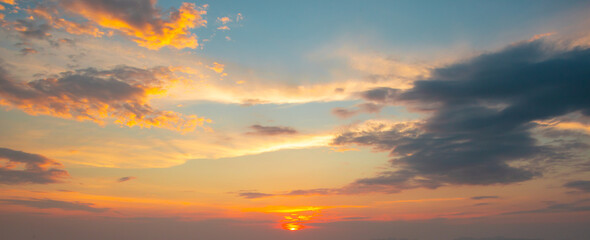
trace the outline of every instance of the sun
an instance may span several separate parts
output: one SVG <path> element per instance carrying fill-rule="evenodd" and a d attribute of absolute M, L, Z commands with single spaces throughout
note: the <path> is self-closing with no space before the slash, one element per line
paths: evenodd
<path fill-rule="evenodd" d="M 286 223 L 282 225 L 283 229 L 291 231 L 297 231 L 302 229 L 303 227 L 303 226 L 297 223 L 290 222 L 292 223 Z"/>

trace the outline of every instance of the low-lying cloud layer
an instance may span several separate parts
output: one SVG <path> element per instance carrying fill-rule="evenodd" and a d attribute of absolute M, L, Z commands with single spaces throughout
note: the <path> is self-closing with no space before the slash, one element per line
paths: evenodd
<path fill-rule="evenodd" d="M 27 183 L 42 184 L 55 183 L 60 182 L 69 176 L 68 172 L 59 168 L 63 167 L 59 162 L 37 154 L 33 154 L 6 148 L 0 148 L 0 175 L 0 184 L 23 184 Z M 18 168 L 23 165 L 22 170 Z"/>

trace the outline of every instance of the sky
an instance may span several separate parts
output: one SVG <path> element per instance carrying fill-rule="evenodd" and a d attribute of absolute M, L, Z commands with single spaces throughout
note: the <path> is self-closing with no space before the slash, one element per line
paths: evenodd
<path fill-rule="evenodd" d="M 0 230 L 4 239 L 96 239 L 206 239 L 529 240 L 590 240 L 590 79 L 590 2 L 584 1 L 242 1 L 85 0 L 0 0 Z"/>

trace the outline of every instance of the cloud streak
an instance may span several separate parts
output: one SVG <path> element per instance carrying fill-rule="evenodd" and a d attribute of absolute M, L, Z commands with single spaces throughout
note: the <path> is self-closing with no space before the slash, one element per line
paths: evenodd
<path fill-rule="evenodd" d="M 133 176 L 130 176 L 126 177 L 122 177 L 117 180 L 117 182 L 121 183 L 124 182 L 130 181 L 135 179 L 137 178 Z"/>
<path fill-rule="evenodd" d="M 0 184 L 27 184 L 25 183 L 42 184 L 57 183 L 69 177 L 68 171 L 58 169 L 63 167 L 61 163 L 38 154 L 33 154 L 6 148 L 0 148 L 0 160 L 6 161 L 0 167 Z M 16 168 L 22 165 L 24 165 L 22 171 Z"/>
<path fill-rule="evenodd" d="M 471 197 L 471 199 L 476 200 L 492 199 L 497 199 L 500 197 L 498 196 L 473 196 L 475 197 Z"/>
<path fill-rule="evenodd" d="M 283 135 L 291 135 L 296 134 L 299 132 L 293 128 L 289 127 L 277 126 L 266 126 L 258 125 L 259 124 L 250 126 L 250 129 L 255 130 L 251 132 L 247 132 L 247 134 L 252 135 L 268 136 Z"/>
<path fill-rule="evenodd" d="M 5 204 L 18 205 L 35 208 L 42 209 L 59 209 L 69 211 L 83 211 L 93 213 L 100 213 L 105 212 L 109 210 L 109 208 L 97 208 L 92 206 L 95 205 L 91 203 L 75 202 L 70 202 L 48 199 L 0 199 L 0 203 L 1 202 Z"/>

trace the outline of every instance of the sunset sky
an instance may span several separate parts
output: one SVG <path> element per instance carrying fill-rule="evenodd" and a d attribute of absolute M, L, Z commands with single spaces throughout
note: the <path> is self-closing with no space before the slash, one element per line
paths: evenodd
<path fill-rule="evenodd" d="M 0 239 L 96 240 L 273 239 L 460 240 L 590 240 L 590 1 L 302 1 L 50 0 L 0 0 Z"/>

